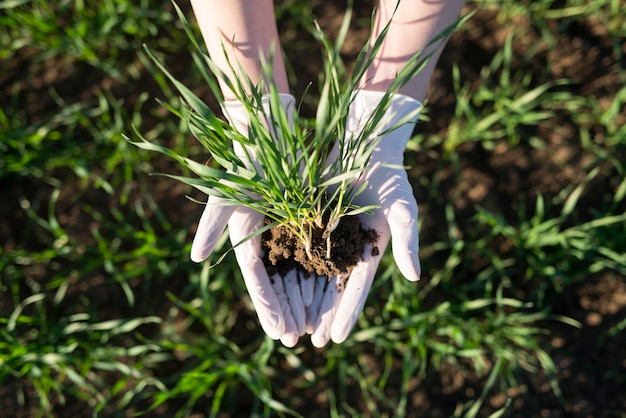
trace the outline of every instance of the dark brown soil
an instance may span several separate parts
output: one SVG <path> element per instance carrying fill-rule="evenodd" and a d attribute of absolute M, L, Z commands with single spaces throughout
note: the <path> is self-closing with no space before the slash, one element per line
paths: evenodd
<path fill-rule="evenodd" d="M 283 276 L 292 269 L 300 269 L 306 272 L 331 277 L 331 276 L 348 274 L 362 258 L 365 244 L 370 243 L 375 243 L 378 239 L 379 234 L 373 229 L 366 230 L 362 228 L 358 216 L 343 216 L 336 229 L 331 233 L 330 247 L 330 257 L 327 259 L 327 240 L 324 234 L 324 229 L 315 225 L 311 226 L 312 243 L 309 256 L 306 250 L 304 242 L 298 237 L 292 229 L 286 226 L 276 226 L 267 231 L 263 236 L 263 245 L 266 250 L 265 255 L 265 264 L 270 275 L 278 273 Z M 377 252 L 378 248 L 374 247 L 373 251 Z"/>

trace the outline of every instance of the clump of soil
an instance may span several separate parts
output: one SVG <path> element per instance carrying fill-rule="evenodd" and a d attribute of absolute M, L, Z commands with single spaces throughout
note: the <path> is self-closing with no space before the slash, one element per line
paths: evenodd
<path fill-rule="evenodd" d="M 358 216 L 345 216 L 340 219 L 338 226 L 331 234 L 331 241 L 330 258 L 327 258 L 327 242 L 323 228 L 312 225 L 312 243 L 310 251 L 311 257 L 307 254 L 305 246 L 301 239 L 287 226 L 276 226 L 265 232 L 262 237 L 265 253 L 264 260 L 267 270 L 270 275 L 278 273 L 283 276 L 294 268 L 319 275 L 329 276 L 348 274 L 362 258 L 365 244 L 369 243 L 373 244 L 377 242 L 379 235 L 374 229 L 363 229 Z M 372 250 L 373 255 L 378 255 L 378 249 L 375 245 Z"/>

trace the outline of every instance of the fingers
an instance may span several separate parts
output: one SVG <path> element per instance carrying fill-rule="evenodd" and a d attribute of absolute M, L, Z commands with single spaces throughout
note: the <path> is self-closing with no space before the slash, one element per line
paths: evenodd
<path fill-rule="evenodd" d="M 308 309 L 313 301 L 313 297 L 315 286 L 315 276 L 296 270 L 292 270 L 283 277 L 278 274 L 272 277 L 272 283 L 278 298 L 279 298 L 285 318 L 285 331 L 283 335 L 280 339 L 283 344 L 288 347 L 292 347 L 297 343 L 298 339 L 306 333 L 308 328 Z"/>
<path fill-rule="evenodd" d="M 302 294 L 302 300 L 305 307 L 310 306 L 313 300 L 314 291 L 315 287 L 316 280 L 315 279 L 315 275 L 303 272 L 300 272 L 299 274 L 301 294 Z"/>
<path fill-rule="evenodd" d="M 393 200 L 384 210 L 391 236 L 393 256 L 397 266 L 400 271 L 405 278 L 411 281 L 417 281 L 420 279 L 421 269 L 419 258 L 419 239 L 417 219 L 418 215 L 418 207 L 412 194 L 405 198 Z"/>
<path fill-rule="evenodd" d="M 337 308 L 342 298 L 347 276 L 333 276 L 326 284 L 324 293 L 318 317 L 315 321 L 314 331 L 311 337 L 311 341 L 314 346 L 319 348 L 325 346 L 329 341 L 331 337 L 331 329 L 333 321 L 336 315 Z"/>
<path fill-rule="evenodd" d="M 284 344 L 290 346 L 295 345 L 299 335 L 289 306 L 288 299 L 281 279 L 273 282 L 280 283 L 280 287 L 273 287 L 272 282 L 268 276 L 262 258 L 260 236 L 256 236 L 250 240 L 240 244 L 234 250 L 247 289 L 259 318 L 260 324 L 267 335 L 276 340 L 284 337 Z M 198 228 L 192 244 L 191 259 L 196 262 L 202 261 L 209 257 L 227 224 L 229 224 L 230 236 L 233 246 L 238 244 L 263 226 L 263 215 L 246 208 L 233 206 L 223 206 L 219 205 L 221 199 L 211 196 L 201 217 Z M 304 319 L 301 326 L 304 331 Z M 292 334 L 296 334 L 293 342 Z M 286 327 L 289 332 L 285 333 Z"/>
<path fill-rule="evenodd" d="M 344 294 L 337 308 L 332 325 L 330 336 L 333 342 L 341 343 L 347 338 L 362 311 L 381 258 L 389 242 L 390 234 L 388 223 L 382 210 L 377 210 L 371 215 L 360 215 L 362 229 L 374 229 L 378 234 L 378 240 L 374 243 L 365 245 L 362 259 L 352 271 L 344 289 Z"/>
<path fill-rule="evenodd" d="M 276 340 L 281 338 L 285 332 L 286 324 L 282 305 L 274 290 L 261 256 L 261 236 L 259 235 L 240 244 L 238 244 L 263 226 L 264 219 L 263 215 L 252 210 L 242 207 L 237 207 L 233 212 L 229 222 L 229 231 L 232 244 L 237 245 L 234 250 L 245 284 L 258 316 L 262 327 L 269 337 Z M 287 311 L 290 317 L 291 312 Z"/>
<path fill-rule="evenodd" d="M 345 341 L 349 335 L 363 309 L 366 300 L 372 284 L 382 253 L 376 256 L 372 256 L 372 245 L 368 244 L 365 248 L 365 256 L 363 261 L 359 262 L 350 275 L 343 292 L 344 293 L 337 308 L 330 332 L 330 337 L 334 343 L 341 343 Z"/>
<path fill-rule="evenodd" d="M 311 303 L 306 308 L 306 332 L 309 334 L 313 334 L 319 323 L 319 315 L 324 297 L 324 295 L 328 280 L 326 276 L 314 276 L 309 279 L 314 281 L 314 288 Z"/>
<path fill-rule="evenodd" d="M 407 279 L 415 281 L 419 279 L 420 269 L 417 256 L 418 240 L 416 220 L 417 216 L 417 204 L 413 210 L 402 202 L 396 202 L 384 209 L 384 215 L 379 211 L 368 217 L 362 216 L 362 224 L 365 229 L 374 228 L 379 234 L 379 240 L 374 244 L 367 244 L 364 249 L 363 261 L 359 262 L 351 273 L 340 298 L 336 299 L 333 313 L 329 337 L 335 343 L 343 343 L 349 335 L 363 309 L 382 256 L 391 236 L 394 256 L 400 270 Z M 318 328 L 312 336 L 313 344 L 319 346 L 328 342 L 325 338 L 328 331 L 325 317 L 321 315 L 322 319 Z M 324 303 L 330 298 L 334 295 L 325 295 Z M 376 251 L 372 251 L 374 246 L 378 247 Z M 385 225 L 385 219 L 380 218 L 384 216 L 387 220 Z"/>
<path fill-rule="evenodd" d="M 197 230 L 192 243 L 191 256 L 192 261 L 197 262 L 203 261 L 209 257 L 223 232 L 236 206 L 228 206 L 220 205 L 223 199 L 212 196 L 210 196 L 200 219 Z"/>
<path fill-rule="evenodd" d="M 406 172 L 398 169 L 381 167 L 377 169 L 375 173 L 371 174 L 368 193 L 364 198 L 369 198 L 370 202 L 375 200 L 368 194 L 372 192 L 377 193 L 377 199 L 383 207 L 378 211 L 382 211 L 391 234 L 393 256 L 397 266 L 404 277 L 411 281 L 419 280 L 421 273 L 418 251 L 419 247 L 418 222 L 418 206 L 408 179 Z"/>
<path fill-rule="evenodd" d="M 299 336 L 298 325 L 292 314 L 292 310 L 290 306 L 290 299 L 288 292 L 293 294 L 289 286 L 287 286 L 282 277 L 278 274 L 271 277 L 272 286 L 278 300 L 285 319 L 285 326 L 282 334 L 277 338 L 287 347 L 293 347 L 298 342 Z"/>
<path fill-rule="evenodd" d="M 287 273 L 283 279 L 284 285 L 288 299 L 289 305 L 294 321 L 295 328 L 294 331 L 297 337 L 304 335 L 305 331 L 306 316 L 305 311 L 305 307 L 302 296 L 300 285 L 300 280 L 298 272 L 294 269 Z"/>

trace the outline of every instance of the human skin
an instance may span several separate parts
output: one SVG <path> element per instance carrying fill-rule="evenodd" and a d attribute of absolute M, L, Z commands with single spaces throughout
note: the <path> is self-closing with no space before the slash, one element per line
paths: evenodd
<path fill-rule="evenodd" d="M 255 81 L 264 79 L 262 61 L 268 61 L 272 56 L 272 80 L 280 93 L 289 93 L 288 80 L 283 59 L 281 52 L 272 0 L 192 0 L 191 3 L 210 57 L 229 79 L 233 80 L 244 75 Z M 225 100 L 235 100 L 236 96 L 224 82 L 219 83 Z M 270 80 L 264 80 L 267 85 Z"/>
<path fill-rule="evenodd" d="M 459 15 L 464 4 L 464 0 L 403 0 L 398 4 L 398 0 L 379 0 L 373 31 L 372 42 L 376 39 L 391 18 L 391 23 L 381 46 L 361 81 L 360 86 L 363 90 L 378 91 L 387 91 L 398 73 L 414 55 L 422 51 L 423 56 L 432 55 L 425 67 L 414 77 L 399 89 L 399 93 L 423 102 L 427 95 L 431 78 L 440 55 L 447 39 L 442 39 L 429 46 L 430 42 L 439 34 L 455 22 Z"/>
<path fill-rule="evenodd" d="M 245 75 L 254 81 L 264 79 L 262 62 L 272 60 L 272 80 L 280 93 L 289 93 L 288 80 L 282 56 L 272 0 L 230 0 L 226 2 L 218 0 L 192 0 L 191 3 L 210 56 L 217 66 L 231 79 Z M 375 91 L 387 91 L 396 75 L 416 53 L 423 51 L 424 56 L 433 54 L 423 69 L 397 92 L 423 101 L 427 95 L 431 78 L 446 40 L 442 39 L 432 45 L 428 45 L 437 35 L 455 22 L 464 4 L 465 0 L 403 0 L 398 4 L 398 0 L 380 0 L 377 5 L 372 40 L 376 39 L 391 18 L 391 24 L 380 49 L 360 83 L 361 89 Z M 221 81 L 221 87 L 225 100 L 236 100 L 236 95 Z M 232 72 L 229 63 L 233 64 Z"/>

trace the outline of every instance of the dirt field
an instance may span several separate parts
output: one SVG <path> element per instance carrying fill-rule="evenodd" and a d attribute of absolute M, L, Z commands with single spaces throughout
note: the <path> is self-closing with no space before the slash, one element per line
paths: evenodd
<path fill-rule="evenodd" d="M 626 417 L 626 335 L 623 331 L 626 314 L 626 279 L 618 272 L 601 272 L 546 293 L 553 314 L 566 316 L 582 323 L 581 329 L 553 322 L 543 325 L 551 331 L 542 342 L 558 367 L 555 373 L 562 393 L 560 401 L 543 373 L 523 375 L 521 387 L 489 396 L 480 417 L 503 407 L 508 396 L 512 400 L 504 417 L 592 418 Z M 446 225 L 446 205 L 452 202 L 460 235 L 468 240 L 475 235 L 476 205 L 495 211 L 512 221 L 517 215 L 510 202 L 524 201 L 533 208 L 538 194 L 554 198 L 565 188 L 583 181 L 589 161 L 572 115 L 560 108 L 548 122 L 528 127 L 523 137 L 542 137 L 545 147 L 541 150 L 529 143 L 489 150 L 476 141 L 458 146 L 459 161 L 439 161 L 431 153 L 407 152 L 407 160 L 423 219 L 421 241 L 436 242 L 442 235 L 439 225 Z M 457 98 L 454 90 L 453 67 L 457 66 L 463 81 L 480 84 L 481 71 L 506 44 L 510 31 L 514 30 L 512 67 L 524 68 L 541 80 L 569 79 L 573 82 L 558 88 L 581 97 L 593 97 L 601 107 L 607 108 L 624 85 L 626 67 L 615 60 L 616 55 L 626 57 L 626 41 L 618 52 L 603 23 L 597 19 L 549 21 L 554 41 L 547 45 L 530 18 L 516 17 L 513 26 L 506 25 L 493 8 L 470 6 L 466 10 L 477 10 L 464 28 L 453 35 L 442 56 L 432 84 L 428 105 L 428 120 L 417 127 L 416 134 L 448 136 Z M 140 86 L 128 86 L 83 64 L 62 65 L 62 57 L 44 63 L 30 60 L 29 51 L 22 51 L 3 66 L 0 75 L 0 95 L 21 88 L 23 72 L 40 81 L 24 94 L 22 103 L 33 122 L 44 118 L 56 105 L 48 91 L 52 88 L 68 103 L 91 99 L 96 91 L 110 89 L 130 106 L 142 92 L 159 89 L 146 73 Z M 453 415 L 456 404 L 476 397 L 487 379 L 468 372 L 467 368 L 451 368 L 411 382 L 408 399 L 411 417 L 444 417 Z M 86 298 L 101 308 L 103 318 L 146 313 L 166 318 L 170 303 L 165 293 L 184 294 L 185 282 L 161 280 L 131 309 L 119 302 L 123 291 L 107 281 L 105 272 L 99 269 L 94 275 L 75 282 L 66 290 L 69 297 Z M 49 187 L 34 175 L 27 178 L 3 177 L 0 200 L 13 203 L 0 205 L 0 239 L 3 251 L 39 251 L 48 244 L 35 233 L 30 242 L 21 242 L 23 228 L 34 228 L 19 201 L 21 196 L 43 199 L 35 190 Z M 116 206 L 101 189 L 86 190 L 82 179 L 76 178 L 63 186 L 55 203 L 59 222 L 78 241 L 94 246 L 93 232 L 97 219 L 77 209 L 73 196 L 79 190 L 83 201 L 95 206 L 110 207 Z M 286 18 L 279 22 L 286 55 L 297 78 L 293 93 L 298 98 L 319 75 L 321 60 L 309 35 L 290 30 L 292 23 Z M 167 220 L 174 225 L 192 225 L 203 209 L 183 198 L 184 189 L 158 177 L 146 181 Z M 29 383 L 15 376 L 7 378 L 0 389 L 0 416 L 36 417 L 36 395 Z M 594 210 L 615 189 L 623 174 L 608 168 L 593 179 L 577 205 L 581 222 L 593 219 Z M 311 388 L 294 393 L 284 388 L 277 394 L 283 399 L 298 398 L 294 408 L 305 417 L 326 416 L 327 406 L 329 400 Z M 323 29 L 332 36 L 341 23 L 343 8 L 328 0 L 309 2 Z M 56 395 L 51 395 L 55 417 L 92 416 L 85 401 L 71 396 L 64 406 Z M 352 32 L 343 49 L 348 64 L 366 40 L 367 32 L 360 25 Z M 299 353 L 304 365 L 316 371 L 324 368 L 315 352 L 304 350 Z M 0 312 L 7 319 L 14 305 L 5 283 L 0 296 Z M 523 299 L 541 287 L 539 278 L 533 278 L 513 296 Z M 52 273 L 49 266 L 34 266 L 30 278 L 41 283 Z M 357 2 L 356 19 L 366 19 L 371 11 L 371 1 Z M 298 369 L 282 363 L 283 380 L 299 381 Z M 431 178 L 438 182 L 438 196 L 425 196 L 429 189 L 418 179 Z M 485 267 L 479 259 L 464 272 L 464 277 L 476 277 Z M 191 417 L 203 417 L 210 404 L 209 400 L 198 402 Z M 613 155 L 617 162 L 626 159 L 623 139 Z M 494 250 L 507 253 L 507 242 L 495 240 L 490 243 Z M 621 109 L 614 122 L 617 126 L 626 125 L 626 110 Z M 242 390 L 240 405 L 255 403 L 251 394 Z M 163 375 L 185 363 L 171 362 L 163 366 Z M 234 341 L 244 341 L 252 331 L 227 336 Z M 242 312 L 237 322 L 255 321 L 241 305 Z M 137 293 L 143 289 L 138 279 L 129 283 Z M 188 57 L 173 71 L 183 74 Z M 373 412 L 366 414 L 367 405 L 356 408 L 366 416 L 378 416 Z M 145 416 L 168 416 L 167 412 L 157 410 Z M 303 112 L 313 113 L 313 103 L 305 103 Z M 160 115 L 147 115 L 143 125 L 147 125 Z M 38 211 L 43 214 L 47 211 L 44 197 Z M 49 157 L 41 154 L 33 166 Z M 27 287 L 20 291 L 23 298 L 29 296 Z M 617 249 L 625 248 L 623 235 Z M 126 416 L 107 411 L 105 416 Z M 591 129 L 599 138 L 606 133 Z M 615 228 L 625 233 L 623 222 Z M 364 401 L 355 393 L 354 403 Z M 622 201 L 618 210 L 624 211 L 626 202 Z M 400 374 L 399 364 L 391 369 Z M 398 375 L 390 375 L 389 380 L 399 379 Z M 20 407 L 16 399 L 24 399 Z M 131 196 L 141 192 L 133 189 Z"/>

